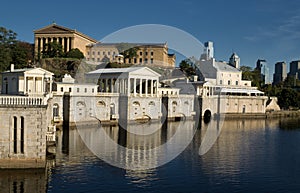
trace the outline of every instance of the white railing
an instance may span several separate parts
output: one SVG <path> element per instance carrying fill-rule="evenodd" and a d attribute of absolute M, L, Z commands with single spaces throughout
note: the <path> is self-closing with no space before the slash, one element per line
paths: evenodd
<path fill-rule="evenodd" d="M 37 106 L 46 105 L 46 98 L 42 97 L 36 97 L 18 96 L 0 96 L 0 105 L 11 106 Z"/>

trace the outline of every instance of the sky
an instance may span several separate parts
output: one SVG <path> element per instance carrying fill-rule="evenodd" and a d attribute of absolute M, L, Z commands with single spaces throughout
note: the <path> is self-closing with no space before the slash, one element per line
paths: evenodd
<path fill-rule="evenodd" d="M 218 60 L 228 61 L 232 52 L 236 52 L 241 58 L 241 65 L 245 65 L 254 68 L 256 63 L 257 59 L 265 59 L 270 69 L 272 75 L 275 63 L 281 61 L 289 62 L 300 59 L 300 1 L 296 0 L 211 0 L 150 0 L 128 0 L 100 1 L 96 0 L 82 1 L 69 1 L 57 0 L 45 1 L 41 0 L 37 1 L 21 1 L 11 0 L 1 2 L 0 22 L 0 26 L 10 29 L 18 34 L 17 39 L 33 43 L 34 37 L 33 31 L 46 26 L 54 22 L 59 25 L 77 30 L 97 40 L 100 40 L 119 30 L 138 25 L 138 26 L 150 24 L 169 26 L 185 32 L 200 42 L 214 41 L 215 58 Z M 176 34 L 170 33 L 168 37 L 176 40 Z M 147 35 L 141 34 L 142 37 Z"/>

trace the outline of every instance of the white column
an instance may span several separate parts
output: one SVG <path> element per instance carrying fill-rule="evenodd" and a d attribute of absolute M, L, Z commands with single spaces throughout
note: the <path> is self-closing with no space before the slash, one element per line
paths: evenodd
<path fill-rule="evenodd" d="M 145 94 L 146 98 L 148 95 L 148 79 L 146 79 L 145 86 L 145 92 L 146 96 Z"/>
<path fill-rule="evenodd" d="M 41 82 L 41 89 L 42 89 L 41 91 L 44 95 L 45 91 L 45 86 L 44 77 L 43 75 Z"/>
<path fill-rule="evenodd" d="M 109 79 L 111 80 L 110 83 L 111 93 L 113 93 L 113 78 Z"/>
<path fill-rule="evenodd" d="M 31 89 L 33 89 L 32 93 L 36 93 L 36 77 L 33 77 L 33 88 Z"/>
<path fill-rule="evenodd" d="M 70 51 L 69 50 L 69 40 L 68 42 L 69 38 L 67 36 L 66 41 L 66 52 Z"/>
<path fill-rule="evenodd" d="M 141 97 L 142 95 L 142 78 L 140 78 L 140 82 L 139 89 L 140 87 L 140 92 L 139 93 Z"/>
<path fill-rule="evenodd" d="M 153 79 L 151 79 L 151 96 L 153 96 L 153 91 L 154 91 L 153 87 L 154 87 L 153 83 Z"/>
<path fill-rule="evenodd" d="M 156 83 L 155 88 L 156 86 L 155 93 L 157 97 L 158 95 L 158 80 L 156 80 Z"/>
<path fill-rule="evenodd" d="M 130 78 L 128 78 L 127 81 L 128 88 L 127 91 L 127 95 L 130 96 L 131 91 L 131 87 Z"/>
<path fill-rule="evenodd" d="M 64 52 L 65 50 L 65 46 L 64 41 L 65 43 L 65 39 L 66 38 L 62 37 L 62 47 Z"/>
<path fill-rule="evenodd" d="M 27 92 L 27 78 L 25 74 L 24 75 L 24 94 L 28 93 Z"/>
<path fill-rule="evenodd" d="M 49 87 L 49 93 L 52 93 L 52 85 L 53 81 L 51 77 L 50 79 L 50 87 L 49 85 L 50 89 Z"/>
<path fill-rule="evenodd" d="M 134 78 L 134 96 L 136 96 L 136 78 Z"/>
<path fill-rule="evenodd" d="M 105 79 L 105 85 L 104 89 L 105 87 L 104 91 L 107 92 L 108 92 L 108 79 Z"/>

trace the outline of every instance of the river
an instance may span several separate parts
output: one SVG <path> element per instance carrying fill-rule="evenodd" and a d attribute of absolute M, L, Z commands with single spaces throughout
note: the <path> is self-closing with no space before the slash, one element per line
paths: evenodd
<path fill-rule="evenodd" d="M 56 158 L 48 161 L 46 170 L 0 170 L 0 192 L 52 192 L 56 193 L 65 192 L 75 193 L 80 192 L 170 192 L 287 192 L 300 192 L 300 118 L 285 118 L 283 119 L 274 119 L 222 120 L 213 120 L 208 124 L 202 123 L 198 127 L 193 121 L 171 122 L 164 126 L 159 123 L 140 123 L 136 125 L 127 125 L 125 130 L 119 127 L 93 126 L 87 127 L 83 126 L 78 129 L 71 129 L 67 137 L 62 131 L 58 131 Z M 120 145 L 115 147 L 112 142 Z"/>

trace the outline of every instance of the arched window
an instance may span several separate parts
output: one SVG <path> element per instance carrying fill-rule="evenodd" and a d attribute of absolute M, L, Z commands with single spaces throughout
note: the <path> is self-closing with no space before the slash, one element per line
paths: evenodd
<path fill-rule="evenodd" d="M 173 101 L 172 104 L 173 106 L 177 106 L 177 102 L 175 101 Z"/>
<path fill-rule="evenodd" d="M 58 117 L 59 115 L 59 106 L 56 102 L 53 106 L 53 117 Z"/>
<path fill-rule="evenodd" d="M 80 102 L 77 102 L 76 106 L 77 104 L 77 107 L 85 107 L 86 106 L 84 102 L 82 101 L 78 101 Z"/>
<path fill-rule="evenodd" d="M 104 101 L 98 101 L 97 104 L 99 106 L 105 107 L 106 105 Z"/>
<path fill-rule="evenodd" d="M 134 101 L 133 104 L 133 106 L 140 106 L 140 103 L 138 101 Z"/>
<path fill-rule="evenodd" d="M 155 102 L 154 101 L 150 101 L 148 105 L 151 106 L 155 106 Z"/>

